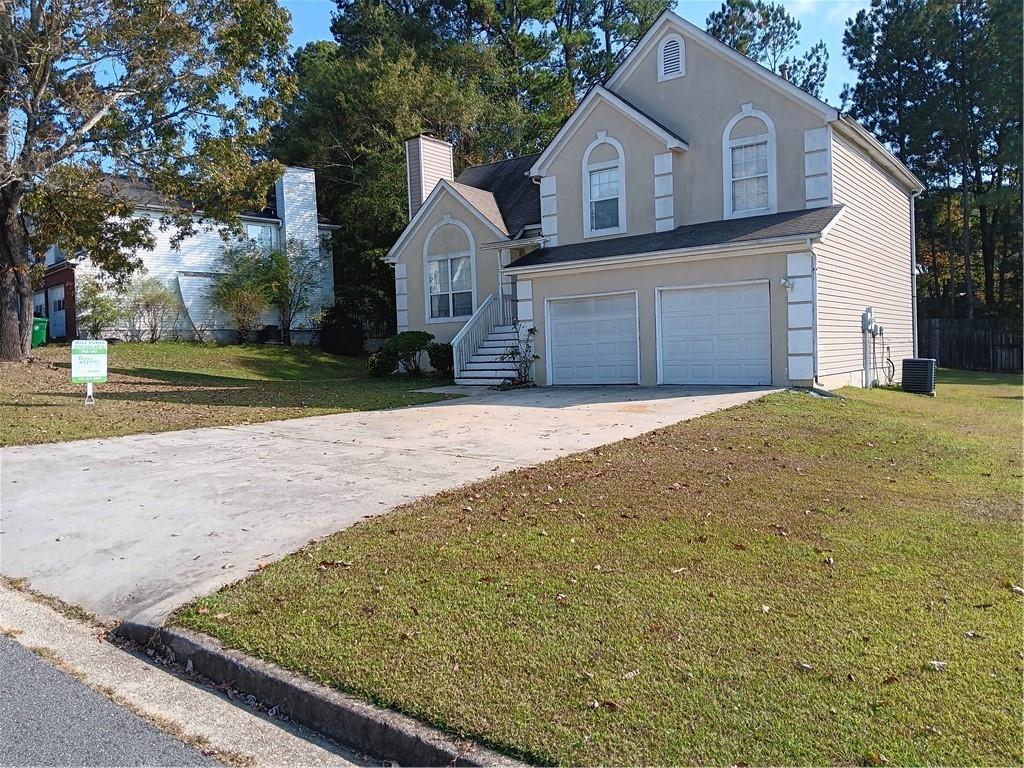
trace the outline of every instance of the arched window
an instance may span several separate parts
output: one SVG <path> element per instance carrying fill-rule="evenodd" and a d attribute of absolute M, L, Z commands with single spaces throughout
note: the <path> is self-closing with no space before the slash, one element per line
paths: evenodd
<path fill-rule="evenodd" d="M 769 116 L 748 103 L 727 124 L 723 132 L 723 189 L 724 217 L 729 218 L 774 213 L 777 209 L 776 154 L 774 124 Z"/>
<path fill-rule="evenodd" d="M 625 179 L 624 153 L 622 146 L 618 141 L 601 131 L 583 154 L 582 163 L 583 205 L 583 225 L 585 237 L 619 234 L 626 232 Z"/>
<path fill-rule="evenodd" d="M 663 39 L 659 45 L 658 52 L 658 82 L 685 76 L 685 45 L 683 39 L 678 34 L 670 34 Z"/>
<path fill-rule="evenodd" d="M 428 232 L 424 244 L 424 282 L 426 322 L 446 322 L 465 319 L 471 316 L 475 309 L 475 244 L 471 230 L 462 222 L 447 215 Z"/>

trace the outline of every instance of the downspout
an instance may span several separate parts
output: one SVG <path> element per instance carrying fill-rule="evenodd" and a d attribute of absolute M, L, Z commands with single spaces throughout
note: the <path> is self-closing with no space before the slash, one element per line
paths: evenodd
<path fill-rule="evenodd" d="M 918 357 L 919 352 L 917 298 L 917 290 L 916 281 L 918 274 L 918 266 L 916 248 L 916 198 L 922 193 L 923 189 L 913 190 L 910 196 L 910 222 L 912 266 L 911 278 L 912 300 L 912 335 L 913 357 Z"/>

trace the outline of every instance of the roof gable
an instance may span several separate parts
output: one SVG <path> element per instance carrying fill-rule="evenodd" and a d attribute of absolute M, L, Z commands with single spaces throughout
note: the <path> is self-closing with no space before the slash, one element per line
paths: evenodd
<path fill-rule="evenodd" d="M 687 142 L 662 124 L 641 111 L 631 103 L 601 85 L 596 85 L 587 94 L 573 113 L 531 167 L 529 172 L 531 176 L 543 176 L 547 167 L 563 146 L 574 133 L 576 126 L 590 114 L 598 104 L 607 104 L 650 132 L 665 143 L 667 150 L 688 150 Z"/>
<path fill-rule="evenodd" d="M 666 10 L 647 31 L 620 65 L 606 81 L 605 85 L 609 90 L 622 80 L 650 53 L 655 50 L 657 41 L 664 30 L 670 28 L 684 36 L 685 40 L 702 46 L 725 58 L 776 90 L 812 109 L 829 122 L 838 118 L 838 111 L 823 101 L 807 93 L 789 81 L 732 48 L 670 10 Z"/>
<path fill-rule="evenodd" d="M 407 225 L 398 239 L 385 256 L 384 260 L 393 263 L 397 260 L 397 255 L 441 200 L 449 196 L 462 206 L 501 239 L 507 238 L 507 232 L 478 208 L 452 183 L 442 179 L 420 207 Z M 495 205 L 492 215 L 498 210 Z M 483 200 L 486 208 L 486 199 Z"/>

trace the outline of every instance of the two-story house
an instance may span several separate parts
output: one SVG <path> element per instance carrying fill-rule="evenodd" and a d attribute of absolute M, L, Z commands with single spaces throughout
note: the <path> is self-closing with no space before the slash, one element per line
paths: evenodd
<path fill-rule="evenodd" d="M 454 345 L 458 381 L 488 384 L 508 377 L 512 364 L 500 356 L 515 338 L 512 325 L 536 327 L 534 379 L 541 385 L 626 384 L 833 386 L 866 384 L 883 354 L 896 361 L 915 354 L 915 268 L 913 206 L 922 184 L 864 129 L 847 116 L 723 44 L 670 11 L 660 17 L 607 82 L 592 89 L 542 153 L 463 170 L 453 179 L 451 146 L 425 135 L 407 141 L 410 222 L 386 258 L 394 265 L 398 330 L 423 329 Z M 875 334 L 863 333 L 862 315 L 871 307 Z"/>
<path fill-rule="evenodd" d="M 180 311 L 170 332 L 184 338 L 199 336 L 233 342 L 235 334 L 230 319 L 211 305 L 208 295 L 226 240 L 221 229 L 203 224 L 199 212 L 197 231 L 179 244 L 172 243 L 175 229 L 161 226 L 161 219 L 171 205 L 192 209 L 189 201 L 169 201 L 155 192 L 148 182 L 111 177 L 108 181 L 113 193 L 131 201 L 135 210 L 133 215 L 148 222 L 154 237 L 154 248 L 138 252 L 144 269 L 142 276 L 159 279 L 180 302 Z M 244 211 L 239 218 L 242 236 L 268 248 L 276 248 L 288 240 L 297 240 L 319 254 L 323 241 L 335 227 L 318 214 L 314 170 L 288 166 L 267 196 L 263 209 Z M 69 259 L 58 247 L 51 247 L 45 255 L 45 274 L 34 298 L 34 315 L 48 318 L 48 337 L 54 341 L 79 338 L 75 300 L 75 280 L 97 275 L 98 271 L 85 254 Z M 327 249 L 323 249 L 321 276 L 312 305 L 333 305 L 333 260 Z M 301 343 L 311 340 L 306 314 L 296 317 L 295 340 Z M 104 330 L 106 336 L 125 336 L 124 326 Z M 280 322 L 275 313 L 269 311 L 263 321 L 272 326 Z"/>

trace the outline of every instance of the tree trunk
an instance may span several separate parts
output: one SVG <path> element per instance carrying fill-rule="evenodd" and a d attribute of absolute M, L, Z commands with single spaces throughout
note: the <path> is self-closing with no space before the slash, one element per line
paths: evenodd
<path fill-rule="evenodd" d="M 986 305 L 992 306 L 995 302 L 995 282 L 994 275 L 995 271 L 996 253 L 995 231 L 997 231 L 999 214 L 998 209 L 994 210 L 989 221 L 988 216 L 988 207 L 984 205 L 979 205 L 979 216 L 982 256 L 984 275 L 984 293 Z"/>
<path fill-rule="evenodd" d="M 0 193 L 0 361 L 19 361 L 25 358 L 30 350 L 33 308 L 29 258 L 25 246 L 23 229 L 18 210 L 21 194 L 20 190 L 7 188 Z"/>
<path fill-rule="evenodd" d="M 963 221 L 962 253 L 964 272 L 964 284 L 967 318 L 972 320 L 975 315 L 974 291 L 971 270 L 971 256 L 970 217 L 966 151 L 962 149 L 961 180 L 961 202 Z"/>

